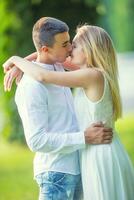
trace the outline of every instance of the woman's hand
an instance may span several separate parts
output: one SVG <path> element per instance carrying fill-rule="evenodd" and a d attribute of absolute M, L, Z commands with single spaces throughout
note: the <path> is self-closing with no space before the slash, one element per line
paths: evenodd
<path fill-rule="evenodd" d="M 13 65 L 13 68 L 11 63 L 6 63 L 8 64 L 4 67 L 6 67 L 5 69 L 6 73 L 4 77 L 4 90 L 6 91 L 10 91 L 13 83 L 14 79 L 16 79 L 16 84 L 18 84 L 21 79 L 23 75 L 23 72 L 18 68 L 14 66 Z M 12 68 L 10 69 L 11 66 Z"/>
<path fill-rule="evenodd" d="M 4 71 L 4 73 L 7 73 L 10 69 L 14 67 L 14 65 L 13 60 L 15 56 L 10 57 L 3 65 Z"/>
<path fill-rule="evenodd" d="M 16 58 L 16 56 L 14 56 L 10 57 L 3 65 L 4 71 L 5 74 L 6 72 L 4 79 L 4 90 L 6 91 L 10 91 L 14 80 L 16 80 L 16 84 L 18 84 L 21 79 L 23 75 L 23 73 L 20 69 L 15 66 L 14 61 Z M 25 57 L 25 59 L 31 61 L 36 60 L 37 56 L 37 52 L 35 52 Z"/>

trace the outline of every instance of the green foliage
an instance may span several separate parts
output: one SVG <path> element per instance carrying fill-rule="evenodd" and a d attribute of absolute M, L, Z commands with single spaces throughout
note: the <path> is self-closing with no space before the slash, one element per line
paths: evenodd
<path fill-rule="evenodd" d="M 133 51 L 134 49 L 134 39 L 133 34 L 134 26 L 134 22 L 132 19 L 134 18 L 134 14 L 133 10 L 134 6 L 134 1 L 132 0 L 108 0 L 103 0 L 101 4 L 103 7 L 105 11 L 102 16 L 101 20 L 100 20 L 103 27 L 110 33 L 111 33 L 113 39 L 116 47 L 119 52 L 129 51 Z"/>
<path fill-rule="evenodd" d="M 9 57 L 13 55 L 17 55 L 24 56 L 29 54 L 35 51 L 32 41 L 31 33 L 32 31 L 32 27 L 36 20 L 43 16 L 50 16 L 58 18 L 64 21 L 69 25 L 71 37 L 73 37 L 75 33 L 75 27 L 80 23 L 88 22 L 90 24 L 100 24 L 111 34 L 116 46 L 117 50 L 121 51 L 134 49 L 134 39 L 133 34 L 134 24 L 132 19 L 134 14 L 133 11 L 134 2 L 131 0 L 121 0 L 117 1 L 115 0 L 111 1 L 105 0 L 62 0 L 29 0 L 25 1 L 5 0 L 0 0 L 0 53 L 0 65 Z M 14 85 L 13 89 L 11 93 L 5 93 L 3 89 L 3 75 L 2 68 L 0 68 L 1 77 L 0 78 L 0 100 L 0 118 L 1 122 L 0 127 L 0 131 L 5 138 L 11 141 L 16 140 L 24 142 L 23 132 L 21 123 L 17 113 L 17 110 L 14 101 L 14 95 L 16 86 Z"/>
<path fill-rule="evenodd" d="M 0 50 L 1 54 L 0 59 L 0 65 L 9 57 L 13 55 L 17 55 L 24 56 L 29 54 L 35 51 L 32 41 L 31 33 L 32 31 L 32 27 L 36 20 L 43 16 L 49 16 L 58 18 L 68 23 L 70 27 L 70 31 L 71 35 L 74 35 L 76 25 L 83 22 L 87 22 L 95 24 L 99 16 L 99 15 L 96 11 L 96 6 L 98 5 L 98 1 L 88 0 L 82 1 L 84 0 L 64 0 L 66 1 L 60 0 L 56 1 L 50 0 L 29 0 L 25 1 L 5 0 L 1 0 L 0 3 Z M 0 97 L 1 101 L 0 102 L 0 108 L 1 112 L 0 117 L 2 123 L 0 127 L 0 130 L 5 139 L 12 141 L 15 140 L 25 142 L 23 134 L 22 126 L 18 116 L 16 107 L 14 102 L 15 84 L 12 92 L 5 94 L 3 88 L 2 84 L 3 80 L 3 73 L 1 67 L 1 75 L 0 82 L 1 86 Z"/>
<path fill-rule="evenodd" d="M 127 150 L 134 164 L 134 154 L 133 141 L 134 141 L 133 139 L 134 135 L 133 137 L 134 129 L 134 114 L 129 115 L 131 114 L 129 114 L 118 121 L 117 120 L 116 127 L 119 133 L 119 135 L 123 144 L 125 145 L 125 147 Z"/>

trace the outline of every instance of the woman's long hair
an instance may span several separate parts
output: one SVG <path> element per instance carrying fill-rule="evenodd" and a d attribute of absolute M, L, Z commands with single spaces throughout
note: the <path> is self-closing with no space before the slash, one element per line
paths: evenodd
<path fill-rule="evenodd" d="M 117 120 L 122 114 L 122 108 L 120 94 L 118 80 L 118 71 L 117 60 L 115 51 L 112 40 L 111 39 L 104 29 L 100 28 L 101 27 L 87 25 L 83 25 L 83 26 L 77 28 L 77 37 L 82 46 L 85 53 L 87 57 L 87 62 L 88 66 L 98 68 L 102 70 L 105 74 L 109 83 L 111 91 L 113 104 L 114 114 L 114 119 Z"/>

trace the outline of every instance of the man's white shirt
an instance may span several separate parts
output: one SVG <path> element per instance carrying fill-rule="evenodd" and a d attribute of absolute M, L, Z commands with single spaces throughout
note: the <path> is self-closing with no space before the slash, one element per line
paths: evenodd
<path fill-rule="evenodd" d="M 15 101 L 17 105 L 18 111 L 22 121 L 26 140 L 28 145 L 30 149 L 36 153 L 34 160 L 34 175 L 36 175 L 48 171 L 54 171 L 72 174 L 76 175 L 80 173 L 79 161 L 78 150 L 85 147 L 85 141 L 83 132 L 79 131 L 78 124 L 75 113 L 72 94 L 70 89 L 66 87 L 63 87 L 52 84 L 43 84 L 35 80 L 28 76 L 24 75 L 19 84 L 16 91 L 15 97 Z M 58 64 L 56 65 L 52 65 L 37 63 L 48 70 L 63 71 L 63 67 Z"/>

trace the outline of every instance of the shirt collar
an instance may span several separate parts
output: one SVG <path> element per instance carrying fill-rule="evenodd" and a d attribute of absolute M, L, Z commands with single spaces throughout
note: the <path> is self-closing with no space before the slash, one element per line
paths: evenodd
<path fill-rule="evenodd" d="M 52 70 L 53 72 L 55 69 L 55 65 L 54 64 L 50 64 L 42 63 L 35 61 L 33 61 L 34 63 L 39 65 L 44 68 L 48 70 Z"/>

